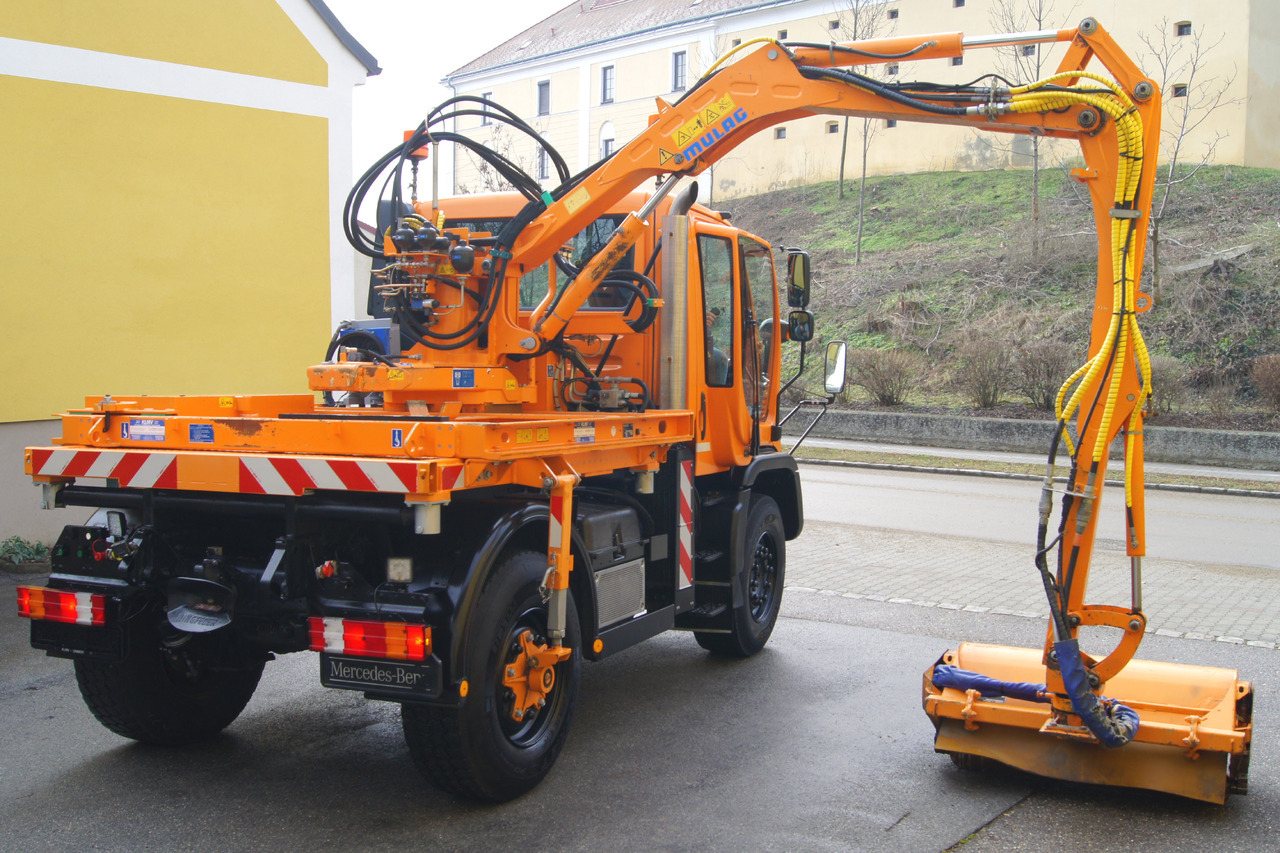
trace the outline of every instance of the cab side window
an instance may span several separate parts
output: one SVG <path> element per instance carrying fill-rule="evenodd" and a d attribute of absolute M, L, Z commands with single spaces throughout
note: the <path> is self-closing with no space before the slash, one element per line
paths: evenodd
<path fill-rule="evenodd" d="M 730 239 L 709 235 L 699 235 L 698 240 L 698 254 L 701 273 L 705 331 L 705 372 L 707 385 L 715 387 L 727 387 L 733 385 L 734 319 L 733 278 L 734 248 Z"/>
<path fill-rule="evenodd" d="M 743 360 L 743 375 L 749 386 L 760 379 L 765 387 L 771 380 L 770 373 L 776 290 L 776 280 L 771 249 L 767 246 L 745 237 L 740 237 L 746 286 L 744 290 L 744 341 L 754 341 L 754 347 L 744 347 Z"/>

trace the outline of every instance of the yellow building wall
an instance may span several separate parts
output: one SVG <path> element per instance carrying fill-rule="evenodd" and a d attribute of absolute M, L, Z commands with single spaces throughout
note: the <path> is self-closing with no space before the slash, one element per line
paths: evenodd
<path fill-rule="evenodd" d="M 329 333 L 328 156 L 326 119 L 14 77 L 0 77 L 0 112 L 7 165 L 0 173 L 0 196 L 7 201 L 0 223 L 0 315 L 6 318 L 11 381 L 0 399 L 0 421 L 35 420 L 81 404 L 85 395 L 305 392 L 304 367 L 320 359 Z"/>
<path fill-rule="evenodd" d="M 1131 58 L 1159 81 L 1157 65 L 1144 38 L 1158 43 L 1164 31 L 1172 48 L 1187 54 L 1191 40 L 1173 35 L 1176 22 L 1189 20 L 1211 48 L 1195 79 L 1232 80 L 1224 105 L 1182 139 L 1180 161 L 1197 164 L 1213 145 L 1213 162 L 1275 167 L 1280 165 L 1280 55 L 1273 47 L 1280 39 L 1280 17 L 1274 13 L 1277 0 L 1224 0 L 1210 9 L 1196 0 L 1098 0 L 1088 7 L 1057 3 L 1045 28 L 1074 27 L 1088 14 L 1096 17 Z M 599 157 L 601 125 L 612 122 L 618 147 L 623 146 L 646 126 L 656 96 L 672 101 L 681 94 L 669 92 L 671 51 L 686 49 L 689 62 L 689 85 L 737 40 L 744 44 L 755 38 L 777 38 L 784 29 L 787 40 L 822 43 L 849 38 L 830 22 L 846 25 L 851 17 L 847 4 L 836 3 L 811 16 L 715 33 L 704 34 L 713 55 L 705 56 L 701 38 L 656 49 L 623 49 L 582 66 L 590 76 L 587 103 L 565 103 L 558 96 L 576 97 L 579 89 L 552 84 L 557 144 L 570 163 L 589 164 Z M 741 144 L 701 178 L 715 200 L 750 195 L 773 189 L 835 179 L 839 173 L 842 132 L 827 134 L 827 116 L 788 122 L 784 141 L 767 131 Z M 1031 147 L 1028 138 L 980 132 L 967 128 L 900 121 L 894 129 L 875 119 L 877 131 L 868 154 L 868 174 L 1029 167 Z M 960 31 L 973 36 L 993 32 L 993 0 L 970 0 L 959 9 L 949 0 L 892 0 L 863 6 L 863 14 L 882 15 L 881 36 Z M 1008 74 L 1010 62 L 996 49 L 971 49 L 958 67 L 948 59 L 899 62 L 899 75 L 887 79 L 966 83 L 991 72 Z M 1043 140 L 1041 165 L 1054 166 L 1078 157 L 1078 147 L 1070 142 Z M 510 104 L 521 116 L 531 117 L 534 104 L 523 80 L 494 91 L 501 103 L 507 91 L 520 93 Z M 846 179 L 862 171 L 858 119 L 853 119 L 845 161 Z M 615 103 L 599 104 L 599 69 L 607 63 L 617 68 Z M 1063 45 L 1041 45 L 1043 74 L 1053 73 L 1065 49 Z M 570 122 L 559 110 L 587 110 L 586 138 L 569 133 Z M 1185 101 L 1173 98 L 1165 91 L 1164 128 L 1172 128 Z M 1168 82 L 1186 82 L 1180 70 Z M 885 79 L 882 65 L 870 73 Z M 578 153 L 579 140 L 584 140 L 588 150 Z"/>
<path fill-rule="evenodd" d="M 3 0 L 0 4 L 0 36 L 315 85 L 327 85 L 329 67 L 277 3 L 258 0 L 217 0 L 213 2 L 158 0 Z"/>

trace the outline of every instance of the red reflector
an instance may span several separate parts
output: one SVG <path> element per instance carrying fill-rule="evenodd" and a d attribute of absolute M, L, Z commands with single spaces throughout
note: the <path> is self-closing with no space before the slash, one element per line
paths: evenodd
<path fill-rule="evenodd" d="M 94 626 L 102 626 L 106 624 L 105 612 L 106 596 L 97 594 L 72 592 L 36 587 L 18 587 L 18 612 L 20 616 L 33 619 Z"/>
<path fill-rule="evenodd" d="M 424 660 L 431 651 L 431 631 L 428 626 L 408 623 L 342 619 L 334 617 L 313 617 L 309 619 L 310 646 L 312 650 L 340 654 L 403 660 Z"/>

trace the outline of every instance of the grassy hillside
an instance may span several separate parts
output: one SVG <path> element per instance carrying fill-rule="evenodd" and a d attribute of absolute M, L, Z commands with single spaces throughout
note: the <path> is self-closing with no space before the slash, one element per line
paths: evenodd
<path fill-rule="evenodd" d="M 1027 374 L 1035 370 L 1071 372 L 1085 354 L 1093 302 L 1096 256 L 1092 210 L 1076 184 L 1061 170 L 1042 171 L 1038 239 L 1033 250 L 1029 171 L 935 173 L 871 178 L 867 184 L 861 263 L 855 263 L 858 198 L 856 181 L 840 200 L 833 182 L 721 203 L 736 224 L 777 244 L 808 247 L 814 256 L 816 310 L 820 340 L 843 339 L 859 351 L 891 351 L 912 366 L 905 404 L 918 407 L 972 409 L 977 374 L 1004 376 L 989 403 L 1002 414 L 1030 415 L 1037 385 Z M 1171 421 L 1275 429 L 1271 410 L 1261 403 L 1249 374 L 1256 358 L 1280 351 L 1280 171 L 1215 166 L 1174 187 L 1161 224 L 1159 286 L 1153 281 L 1151 246 L 1142 289 L 1156 296 L 1156 305 L 1140 322 L 1155 358 L 1157 403 Z M 856 386 L 845 395 L 850 405 L 867 405 L 872 396 Z M 817 387 L 816 365 L 807 384 Z M 1057 366 L 1065 352 L 1070 366 Z"/>

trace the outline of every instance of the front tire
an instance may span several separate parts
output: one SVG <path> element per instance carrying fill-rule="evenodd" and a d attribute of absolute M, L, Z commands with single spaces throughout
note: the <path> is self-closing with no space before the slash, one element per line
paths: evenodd
<path fill-rule="evenodd" d="M 233 638 L 222 631 L 205 634 L 175 634 L 167 643 L 162 640 L 162 629 L 150 623 L 151 616 L 141 616 L 130 626 L 125 659 L 114 663 L 89 660 L 75 661 L 75 672 L 80 692 L 91 713 L 108 729 L 124 737 L 155 745 L 173 746 L 211 737 L 230 725 L 247 705 L 262 675 L 265 659 L 236 650 Z"/>
<path fill-rule="evenodd" d="M 511 717 L 512 698 L 503 683 L 504 671 L 520 652 L 519 635 L 532 630 L 535 644 L 546 644 L 547 608 L 538 591 L 547 566 L 546 555 L 526 550 L 511 553 L 494 571 L 481 594 L 482 605 L 467 639 L 466 672 L 471 689 L 458 707 L 402 704 L 402 725 L 411 756 L 419 771 L 436 786 L 461 798 L 485 802 L 505 802 L 528 792 L 547 775 L 564 745 L 577 702 L 581 667 L 579 622 L 572 597 L 568 602 L 565 644 L 573 653 L 554 667 L 555 683 L 544 707 L 532 711 L 518 722 Z"/>
<path fill-rule="evenodd" d="M 785 579 L 785 531 L 780 511 L 775 501 L 767 495 L 758 495 L 753 499 L 748 513 L 745 555 L 746 565 L 741 568 L 744 586 L 742 603 L 733 609 L 731 627 L 727 633 L 711 632 L 695 632 L 695 638 L 702 648 L 719 655 L 743 658 L 753 655 L 764 648 L 774 628 L 780 607 Z"/>

